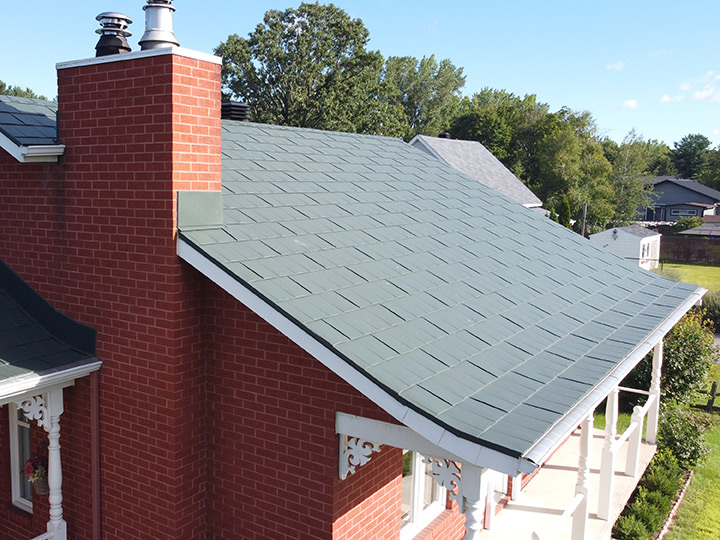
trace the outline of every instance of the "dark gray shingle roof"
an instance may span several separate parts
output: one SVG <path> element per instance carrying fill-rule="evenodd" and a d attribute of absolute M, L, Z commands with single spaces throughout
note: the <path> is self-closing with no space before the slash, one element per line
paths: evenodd
<path fill-rule="evenodd" d="M 439 158 L 452 167 L 464 173 L 526 206 L 541 206 L 542 201 L 509 170 L 489 151 L 481 143 L 474 141 L 457 140 L 417 135 L 410 144 Z"/>
<path fill-rule="evenodd" d="M 95 331 L 77 323 L 58 313 L 40 297 L 8 267 L 0 260 L 0 383 L 31 374 L 40 374 L 55 371 L 91 359 L 95 362 Z"/>
<path fill-rule="evenodd" d="M 524 454 L 582 398 L 697 291 L 697 287 L 673 282 L 620 261 L 576 234 L 396 139 L 223 121 L 223 194 L 225 218 L 224 227 L 181 231 L 181 238 L 195 246 L 208 259 L 261 296 L 399 401 L 462 438 L 516 457 Z"/>
<path fill-rule="evenodd" d="M 57 107 L 56 103 L 42 100 L 0 95 L 0 131 L 19 146 L 46 145 L 54 145 L 58 143 L 56 123 Z"/>

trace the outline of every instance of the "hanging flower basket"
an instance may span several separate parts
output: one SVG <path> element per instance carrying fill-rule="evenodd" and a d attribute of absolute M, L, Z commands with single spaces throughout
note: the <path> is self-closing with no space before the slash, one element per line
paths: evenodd
<path fill-rule="evenodd" d="M 34 492 L 39 495 L 45 495 L 49 494 L 49 486 L 47 477 L 46 477 L 32 483 Z"/>
<path fill-rule="evenodd" d="M 49 493 L 49 488 L 47 474 L 47 465 L 41 459 L 36 456 L 27 460 L 23 468 L 23 471 L 27 479 L 32 483 L 35 493 L 41 495 L 45 495 Z"/>

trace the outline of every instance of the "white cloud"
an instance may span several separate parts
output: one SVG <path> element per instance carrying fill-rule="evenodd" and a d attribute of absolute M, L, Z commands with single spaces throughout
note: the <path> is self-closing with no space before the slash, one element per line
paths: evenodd
<path fill-rule="evenodd" d="M 618 62 L 611 64 L 606 65 L 606 69 L 616 71 L 621 71 L 625 66 L 625 62 L 623 61 L 618 61 Z"/>
<path fill-rule="evenodd" d="M 720 103 L 720 74 L 711 70 L 704 75 L 684 82 L 680 86 L 680 90 L 686 92 L 691 92 L 691 101 L 709 102 Z"/>
<path fill-rule="evenodd" d="M 660 100 L 661 103 L 670 103 L 683 101 L 685 97 L 684 95 L 678 95 L 672 96 L 668 94 L 665 94 Z"/>
<path fill-rule="evenodd" d="M 638 108 L 638 104 L 637 100 L 633 99 L 629 99 L 631 100 L 627 100 L 620 105 L 619 104 L 618 109 L 625 110 L 634 110 Z"/>

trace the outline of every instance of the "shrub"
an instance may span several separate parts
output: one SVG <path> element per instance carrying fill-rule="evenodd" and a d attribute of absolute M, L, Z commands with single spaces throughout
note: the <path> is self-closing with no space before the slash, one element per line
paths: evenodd
<path fill-rule="evenodd" d="M 710 420 L 704 416 L 696 413 L 685 407 L 676 403 L 669 403 L 662 406 L 658 430 L 658 448 L 667 449 L 674 455 L 680 466 L 687 469 L 697 464 L 709 451 L 704 435 L 709 426 Z"/>
<path fill-rule="evenodd" d="M 658 492 L 649 492 L 641 486 L 638 489 L 638 495 L 636 499 L 629 508 L 630 514 L 638 518 L 645 526 L 649 532 L 653 533 L 659 530 L 662 526 L 671 508 L 671 499 L 668 497 Z"/>
<path fill-rule="evenodd" d="M 649 493 L 656 492 L 671 499 L 676 495 L 682 484 L 683 471 L 674 455 L 666 447 L 657 451 L 655 456 L 649 465 L 640 483 Z"/>
<path fill-rule="evenodd" d="M 704 311 L 692 311 L 683 317 L 665 337 L 661 385 L 662 398 L 686 402 L 691 398 L 693 391 L 701 390 L 710 368 L 718 357 L 718 352 L 714 345 L 714 332 L 712 323 L 704 319 Z M 652 353 L 645 357 L 627 378 L 627 383 L 638 388 L 646 389 L 650 386 L 652 371 Z"/>
<path fill-rule="evenodd" d="M 632 514 L 620 516 L 614 525 L 612 532 L 612 536 L 617 540 L 649 540 L 653 537 L 643 522 L 639 518 Z"/>
<path fill-rule="evenodd" d="M 715 328 L 720 328 L 720 290 L 711 290 L 703 296 L 703 307 L 706 313 L 706 318 L 712 322 Z"/>

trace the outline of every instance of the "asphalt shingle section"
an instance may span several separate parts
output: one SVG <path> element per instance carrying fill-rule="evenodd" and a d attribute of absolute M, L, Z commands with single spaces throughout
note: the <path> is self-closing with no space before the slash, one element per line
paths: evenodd
<path fill-rule="evenodd" d="M 462 437 L 517 457 L 524 453 L 643 340 L 696 291 L 697 287 L 673 282 L 631 266 L 579 236 L 399 140 L 367 136 L 225 121 L 223 125 L 225 228 L 219 231 L 182 231 L 184 237 L 397 398 Z"/>
<path fill-rule="evenodd" d="M 488 150 L 480 142 L 433 137 L 419 135 L 409 143 L 429 153 L 429 148 L 450 166 L 466 174 L 488 186 L 529 207 L 541 207 L 542 201 L 509 170 Z"/>
<path fill-rule="evenodd" d="M 35 293 L 0 260 L 0 382 L 35 373 L 42 373 L 60 369 L 86 359 L 94 357 L 95 335 L 94 331 L 71 320 L 56 312 Z"/>
<path fill-rule="evenodd" d="M 19 146 L 46 145 L 53 145 L 58 143 L 57 136 L 57 104 L 53 102 L 12 96 L 0 95 L 0 131 Z"/>

